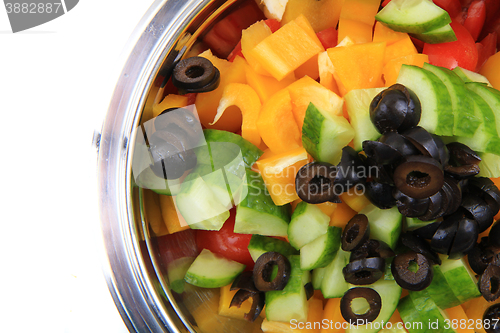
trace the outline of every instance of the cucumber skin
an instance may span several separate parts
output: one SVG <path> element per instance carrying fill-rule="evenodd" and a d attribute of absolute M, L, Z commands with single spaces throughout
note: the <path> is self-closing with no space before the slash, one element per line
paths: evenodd
<path fill-rule="evenodd" d="M 262 254 L 266 252 L 277 252 L 282 254 L 287 257 L 291 255 L 298 254 L 298 251 L 289 244 L 289 243 L 282 240 L 270 237 L 254 234 L 252 236 L 248 246 L 249 251 L 254 261 L 256 261 L 260 255 L 254 255 L 254 253 L 258 253 Z"/>
<path fill-rule="evenodd" d="M 442 260 L 441 269 L 448 284 L 457 298 L 462 303 L 477 297 L 481 296 L 477 283 L 477 281 L 473 280 L 474 273 L 469 274 L 469 270 L 463 258 L 456 260 L 448 259 L 444 256 L 440 256 Z M 468 279 L 462 278 L 467 275 Z"/>
<path fill-rule="evenodd" d="M 431 44 L 435 44 L 439 43 L 456 41 L 457 39 L 455 34 L 453 30 L 448 23 L 445 30 L 443 27 L 429 31 L 424 33 L 416 34 L 411 33 L 410 36 L 418 39 L 426 43 Z"/>
<path fill-rule="evenodd" d="M 432 332 L 441 333 L 456 333 L 451 329 L 445 329 L 445 318 L 441 312 L 439 308 L 431 298 L 427 297 L 412 297 L 413 295 L 406 296 L 411 299 L 413 306 L 413 311 L 414 313 L 410 315 L 412 319 L 408 319 L 408 314 L 407 312 L 403 315 L 400 311 L 400 313 L 404 322 L 417 322 L 422 323 L 423 330 L 408 329 L 409 333 L 422 332 L 427 332 L 431 330 L 429 326 L 431 322 L 432 323 L 438 322 L 438 329 L 432 329 Z M 410 309 L 406 309 L 403 311 L 408 311 Z M 402 317 L 405 316 L 406 320 Z M 399 305 L 398 308 L 399 311 Z"/>

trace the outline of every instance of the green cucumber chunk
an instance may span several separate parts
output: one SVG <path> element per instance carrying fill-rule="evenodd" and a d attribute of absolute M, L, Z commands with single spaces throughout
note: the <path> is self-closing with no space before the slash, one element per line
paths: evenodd
<path fill-rule="evenodd" d="M 320 290 L 325 273 L 326 269 L 326 267 L 322 267 L 320 268 L 312 269 L 311 280 L 314 290 Z"/>
<path fill-rule="evenodd" d="M 442 27 L 422 33 L 409 34 L 411 36 L 420 40 L 426 43 L 433 44 L 448 42 L 456 41 L 457 38 L 450 24 L 448 24 Z"/>
<path fill-rule="evenodd" d="M 335 298 L 342 297 L 349 287 L 349 284 L 345 280 L 342 271 L 343 268 L 349 263 L 350 253 L 339 249 L 336 253 L 334 258 L 324 269 L 324 276 L 322 280 L 321 286 L 321 290 L 325 298 Z"/>
<path fill-rule="evenodd" d="M 352 333 L 356 332 L 361 333 L 376 333 L 383 327 L 384 327 L 391 317 L 396 309 L 401 295 L 402 289 L 394 280 L 383 280 L 381 279 L 370 285 L 361 286 L 373 289 L 378 292 L 381 298 L 381 307 L 380 312 L 376 319 L 370 323 L 363 325 L 350 326 L 344 331 L 347 333 Z M 360 287 L 351 285 L 351 287 Z M 352 308 L 355 312 L 356 309 Z"/>
<path fill-rule="evenodd" d="M 474 298 L 481 296 L 477 283 L 477 280 L 473 271 L 469 267 L 464 258 L 457 260 L 447 259 L 446 256 L 440 255 L 442 262 L 440 267 L 443 274 L 451 289 L 460 302 L 462 303 Z"/>
<path fill-rule="evenodd" d="M 170 262 L 167 266 L 167 275 L 169 283 L 171 290 L 180 294 L 184 291 L 185 280 L 184 279 L 187 271 L 194 261 L 196 259 L 193 257 L 183 257 Z"/>
<path fill-rule="evenodd" d="M 364 140 L 376 141 L 381 135 L 371 121 L 369 108 L 373 98 L 386 88 L 370 88 L 368 89 L 357 89 L 349 91 L 344 97 L 346 107 L 350 122 L 354 130 L 354 148 L 357 152 L 362 150 L 362 144 Z"/>
<path fill-rule="evenodd" d="M 456 135 L 468 137 L 472 137 L 477 129 L 481 122 L 475 115 L 473 105 L 464 82 L 453 72 L 449 69 L 428 64 L 429 63 L 424 63 L 423 68 L 435 74 L 447 88 L 450 95 L 452 111 L 454 116 L 454 123 L 453 134 Z"/>
<path fill-rule="evenodd" d="M 423 33 L 442 27 L 452 22 L 451 21 L 449 14 L 429 0 L 391 0 L 374 18 L 387 26 L 396 31 L 411 33 Z"/>
<path fill-rule="evenodd" d="M 322 212 L 318 206 L 301 201 L 296 207 L 291 218 L 290 224 L 288 227 L 288 239 L 290 243 L 294 248 L 299 249 L 311 242 L 320 236 L 326 234 L 329 225 L 330 217 Z"/>
<path fill-rule="evenodd" d="M 397 82 L 412 90 L 417 96 L 421 103 L 421 118 L 419 125 L 431 133 L 438 135 L 449 136 L 453 136 L 454 118 L 452 107 L 451 98 L 447 88 L 436 75 L 424 69 L 414 66 L 403 64 L 399 73 Z"/>
<path fill-rule="evenodd" d="M 408 332 L 411 333 L 424 333 L 428 332 L 451 333 L 455 331 L 444 328 L 448 326 L 444 320 L 448 319 L 447 315 L 437 306 L 431 298 L 427 297 L 419 297 L 413 298 L 409 295 L 401 299 L 397 308 Z"/>
<path fill-rule="evenodd" d="M 222 257 L 213 253 L 207 249 L 203 249 L 188 269 L 184 278 L 186 282 L 199 287 L 208 288 L 217 288 L 225 286 L 232 282 L 245 268 L 245 265 Z"/>
<path fill-rule="evenodd" d="M 302 270 L 312 270 L 316 268 L 324 267 L 329 264 L 340 247 L 342 229 L 334 226 L 329 226 L 326 234 L 320 236 L 311 242 L 300 248 L 300 262 Z"/>
<path fill-rule="evenodd" d="M 254 234 L 251 238 L 248 247 L 249 252 L 254 262 L 263 254 L 267 252 L 277 252 L 282 254 L 287 257 L 293 254 L 298 254 L 298 251 L 294 248 L 287 242 L 282 240 L 270 237 Z"/>
<path fill-rule="evenodd" d="M 414 230 L 432 223 L 436 221 L 437 220 L 427 221 L 421 221 L 421 220 L 417 218 L 413 218 L 405 217 L 405 230 Z"/>
<path fill-rule="evenodd" d="M 300 268 L 300 258 L 296 255 L 288 256 L 291 266 L 291 270 L 290 277 L 284 289 L 276 291 L 269 291 L 265 293 L 266 306 L 265 311 L 267 320 L 272 321 L 290 322 L 293 318 L 299 322 L 304 322 L 307 320 L 308 312 L 308 304 L 304 285 L 310 281 L 310 271 L 302 271 Z"/>
<path fill-rule="evenodd" d="M 358 213 L 367 215 L 370 227 L 370 238 L 381 241 L 387 244 L 393 251 L 397 246 L 402 227 L 402 216 L 396 207 L 389 209 L 381 209 L 371 204 Z"/>
<path fill-rule="evenodd" d="M 452 70 L 465 82 L 476 82 L 483 83 L 489 86 L 491 86 L 491 85 L 488 79 L 484 76 L 480 74 L 457 66 Z"/>
<path fill-rule="evenodd" d="M 445 309 L 459 305 L 461 303 L 458 299 L 453 292 L 444 275 L 441 270 L 440 266 L 436 265 L 433 268 L 433 278 L 431 283 L 426 289 L 419 291 L 409 291 L 409 294 L 412 294 L 411 298 L 420 297 L 430 297 L 436 304 L 440 309 Z"/>
<path fill-rule="evenodd" d="M 306 111 L 304 122 L 302 129 L 302 142 L 305 149 L 316 161 L 326 162 L 336 165 L 340 160 L 342 149 L 345 146 L 354 138 L 354 130 L 347 119 L 341 116 L 332 115 L 318 108 L 310 103 Z"/>
<path fill-rule="evenodd" d="M 246 182 L 247 194 L 237 206 L 236 211 L 234 233 L 257 234 L 269 236 L 287 236 L 288 227 L 290 220 L 291 208 L 289 204 L 281 206 L 276 206 L 268 192 L 264 182 L 260 174 L 250 170 L 246 170 Z"/>
<path fill-rule="evenodd" d="M 480 171 L 479 176 L 484 177 L 492 178 L 496 178 L 500 177 L 500 155 L 493 154 L 489 153 L 480 153 L 481 161 L 479 165 L 480 167 Z"/>

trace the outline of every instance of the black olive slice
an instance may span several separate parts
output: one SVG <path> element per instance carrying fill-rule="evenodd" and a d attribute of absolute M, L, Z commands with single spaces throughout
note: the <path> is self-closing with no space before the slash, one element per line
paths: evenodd
<path fill-rule="evenodd" d="M 488 204 L 492 209 L 492 210 L 495 216 L 496 215 L 500 209 L 500 192 L 498 188 L 494 185 L 486 188 L 482 197 Z"/>
<path fill-rule="evenodd" d="M 394 184 L 393 179 L 393 165 L 384 165 L 376 163 L 372 158 L 367 158 L 366 163 L 367 163 L 367 167 L 369 171 L 369 177 L 373 180 L 382 183 L 392 185 Z"/>
<path fill-rule="evenodd" d="M 332 202 L 340 202 L 338 196 L 343 192 L 336 193 L 334 183 L 337 172 L 336 167 L 328 163 L 320 162 L 313 162 L 307 164 L 300 168 L 296 175 L 295 184 L 297 194 L 304 202 L 315 204 L 329 201 Z"/>
<path fill-rule="evenodd" d="M 423 238 L 424 239 L 431 240 L 439 227 L 441 223 L 442 222 L 434 222 L 427 225 L 414 230 L 411 232 L 418 236 Z"/>
<path fill-rule="evenodd" d="M 445 194 L 446 194 L 447 198 L 447 208 L 443 215 L 449 215 L 455 212 L 459 207 L 461 203 L 462 199 L 462 194 L 461 187 L 457 183 L 457 182 L 450 177 L 445 176 L 444 183 L 442 189 Z"/>
<path fill-rule="evenodd" d="M 439 159 L 440 163 L 445 167 L 448 163 L 450 158 L 450 154 L 448 149 L 447 147 L 439 136 L 432 134 L 431 134 L 438 148 L 440 158 Z"/>
<path fill-rule="evenodd" d="M 358 153 L 350 146 L 347 146 L 342 149 L 342 154 L 340 163 L 337 166 L 337 172 L 335 180 L 335 184 L 338 184 L 345 192 L 357 184 L 364 183 L 367 176 L 366 167 L 363 161 Z"/>
<path fill-rule="evenodd" d="M 431 247 L 435 252 L 445 254 L 449 254 L 449 252 L 458 229 L 458 223 L 462 215 L 457 212 L 452 215 L 447 217 L 442 221 L 432 237 L 431 242 Z"/>
<path fill-rule="evenodd" d="M 398 151 L 401 155 L 405 156 L 418 155 L 421 153 L 420 152 L 411 141 L 407 139 L 399 133 L 394 132 L 390 132 L 385 134 L 379 138 L 379 142 L 383 143 L 393 148 Z"/>
<path fill-rule="evenodd" d="M 449 251 L 449 259 L 458 259 L 463 256 L 473 248 L 479 233 L 478 230 L 478 223 L 472 219 L 463 216 L 458 222 L 457 231 L 454 238 L 453 243 Z"/>
<path fill-rule="evenodd" d="M 370 201 L 372 203 L 376 206 L 381 209 L 388 209 L 396 205 L 396 201 L 392 194 L 394 187 L 388 184 L 382 183 L 376 181 L 372 181 L 365 184 L 365 195 Z"/>
<path fill-rule="evenodd" d="M 286 285 L 290 277 L 291 267 L 289 260 L 283 255 L 277 252 L 266 252 L 260 256 L 255 263 L 253 271 L 253 276 L 255 287 L 260 291 L 282 290 Z M 278 266 L 278 271 L 276 277 L 271 281 L 271 276 L 274 264 Z"/>
<path fill-rule="evenodd" d="M 491 247 L 492 246 L 500 247 L 500 223 L 498 220 L 492 227 L 490 230 L 488 239 L 488 243 Z"/>
<path fill-rule="evenodd" d="M 476 274 L 482 274 L 487 267 L 496 260 L 497 260 L 500 253 L 500 247 L 491 246 L 487 246 L 487 244 L 489 237 L 483 237 L 480 243 L 476 243 L 472 249 L 467 256 L 468 261 L 471 268 Z"/>
<path fill-rule="evenodd" d="M 432 281 L 433 275 L 433 269 L 426 256 L 416 252 L 411 251 L 406 253 L 396 255 L 391 264 L 391 271 L 396 282 L 403 288 L 414 291 L 422 290 L 428 287 Z"/>
<path fill-rule="evenodd" d="M 433 264 L 441 264 L 441 260 L 437 254 L 432 250 L 430 244 L 421 237 L 410 232 L 406 232 L 401 234 L 400 238 L 403 245 L 407 247 L 414 252 L 419 253 L 425 256 Z"/>
<path fill-rule="evenodd" d="M 365 153 L 367 157 L 371 158 L 378 164 L 382 164 L 382 165 L 395 163 L 403 158 L 403 155 L 399 151 L 392 147 L 382 142 L 376 141 L 370 141 L 368 140 L 363 142 L 362 146 Z"/>
<path fill-rule="evenodd" d="M 423 128 L 418 126 L 403 132 L 402 135 L 413 143 L 414 146 L 423 154 L 431 157 L 438 161 L 442 160 L 441 159 L 440 151 L 436 142 L 433 136 L 427 131 Z"/>
<path fill-rule="evenodd" d="M 367 241 L 370 233 L 370 227 L 369 222 L 365 214 L 358 214 L 351 218 L 345 227 L 342 234 L 342 241 L 341 246 L 344 251 L 352 251 L 357 249 Z"/>
<path fill-rule="evenodd" d="M 181 177 L 187 169 L 186 167 L 187 163 L 185 158 L 181 151 L 174 145 L 165 141 L 157 139 L 152 139 L 157 132 L 156 132 L 150 137 L 150 141 L 149 151 L 151 154 L 153 162 L 150 166 L 153 172 L 159 177 L 167 179 L 177 179 Z M 150 143 L 155 141 L 154 145 Z"/>
<path fill-rule="evenodd" d="M 394 179 L 395 185 L 400 191 L 409 196 L 416 199 L 422 199 L 433 195 L 439 191 L 443 185 L 444 181 L 444 174 L 441 164 L 431 157 L 416 155 L 418 156 L 409 156 L 404 163 L 400 164 L 394 171 Z"/>
<path fill-rule="evenodd" d="M 480 197 L 488 203 L 492 209 L 495 215 L 500 209 L 500 192 L 499 190 L 490 179 L 483 177 L 474 177 L 469 179 L 467 183 L 467 191 L 472 194 Z"/>
<path fill-rule="evenodd" d="M 387 89 L 376 95 L 370 104 L 369 108 L 371 121 L 379 132 L 383 134 L 392 131 L 396 131 L 404 122 L 408 108 L 408 102 L 405 94 L 397 89 Z"/>
<path fill-rule="evenodd" d="M 190 148 L 194 148 L 203 136 L 203 130 L 199 121 L 192 112 L 185 108 L 170 108 L 165 110 L 156 117 L 154 121 L 155 129 L 157 130 L 165 130 L 173 133 L 181 139 L 182 138 Z"/>
<path fill-rule="evenodd" d="M 313 282 L 308 282 L 308 283 L 304 285 L 307 300 L 309 300 L 314 294 L 314 289 L 312 283 Z"/>
<path fill-rule="evenodd" d="M 498 304 L 491 305 L 485 312 L 483 316 L 483 323 L 487 323 L 490 325 L 485 325 L 484 328 L 487 333 L 500 333 L 500 303 L 496 303 Z M 488 328 L 485 327 L 488 326 Z"/>
<path fill-rule="evenodd" d="M 444 197 L 442 192 L 440 191 L 433 195 L 429 197 L 429 206 L 427 212 L 423 215 L 419 217 L 420 220 L 425 221 L 431 221 L 436 219 L 444 215 L 444 211 L 447 207 L 447 197 Z"/>
<path fill-rule="evenodd" d="M 464 165 L 473 164 L 477 165 L 482 161 L 478 154 L 467 146 L 461 143 L 457 142 L 453 142 L 446 145 L 449 151 L 452 164 L 457 165 Z"/>
<path fill-rule="evenodd" d="M 352 262 L 360 259 L 378 257 L 386 259 L 394 256 L 395 254 L 390 247 L 386 244 L 384 242 L 372 239 L 369 239 L 359 248 L 351 252 L 350 258 L 350 262 Z"/>
<path fill-rule="evenodd" d="M 244 318 L 248 321 L 253 322 L 257 319 L 265 305 L 265 298 L 264 293 L 260 292 L 251 292 L 247 290 L 241 289 L 236 292 L 231 301 L 229 307 L 237 306 L 235 307 L 239 308 L 244 301 L 251 297 L 252 299 L 252 303 L 251 308 L 249 313 L 244 314 Z"/>
<path fill-rule="evenodd" d="M 407 217 L 418 217 L 424 215 L 427 211 L 429 207 L 429 198 L 420 199 L 416 199 L 409 196 L 396 189 L 393 190 L 393 195 L 396 200 L 396 204 L 400 213 Z"/>
<path fill-rule="evenodd" d="M 378 257 L 371 257 L 373 258 L 368 258 L 351 261 L 348 265 L 343 268 L 343 273 L 345 281 L 352 284 L 357 285 L 366 285 L 371 284 L 377 281 L 384 275 L 385 265 L 385 259 Z"/>
<path fill-rule="evenodd" d="M 444 170 L 448 173 L 455 177 L 460 178 L 465 178 L 472 177 L 480 173 L 480 169 L 479 165 L 474 164 L 470 164 L 468 165 L 455 166 L 449 165 L 445 166 Z"/>
<path fill-rule="evenodd" d="M 374 321 L 378 316 L 380 312 L 382 305 L 382 301 L 380 296 L 377 291 L 373 289 L 364 287 L 357 287 L 350 289 L 345 293 L 341 299 L 340 305 L 341 313 L 344 319 L 348 322 L 356 326 L 359 320 L 365 324 Z M 352 304 L 353 300 L 359 298 L 364 298 L 368 302 L 370 309 L 364 313 L 356 313 L 352 308 Z"/>
<path fill-rule="evenodd" d="M 179 61 L 174 68 L 172 78 L 172 82 L 179 90 L 179 94 L 206 92 L 214 90 L 219 86 L 220 78 L 220 72 L 208 59 L 201 57 L 192 57 Z"/>
<path fill-rule="evenodd" d="M 237 276 L 235 280 L 233 282 L 230 288 L 231 291 L 235 290 L 240 289 L 246 290 L 252 292 L 258 292 L 257 288 L 255 286 L 253 278 L 253 272 L 251 271 L 244 271 L 244 272 Z"/>
<path fill-rule="evenodd" d="M 462 206 L 468 214 L 469 217 L 473 219 L 478 223 L 479 229 L 479 233 L 481 233 L 489 228 L 493 223 L 493 219 L 494 217 L 493 212 L 490 207 L 485 201 L 478 197 L 467 193 L 462 198 L 461 208 Z"/>
<path fill-rule="evenodd" d="M 396 84 L 390 87 L 391 88 L 397 89 L 404 92 L 407 98 L 408 102 L 408 108 L 406 116 L 403 124 L 399 127 L 398 131 L 403 131 L 417 126 L 420 121 L 421 115 L 421 104 L 419 99 L 415 93 L 411 90 L 400 84 Z"/>
<path fill-rule="evenodd" d="M 500 297 L 500 267 L 495 265 L 490 264 L 483 273 L 480 278 L 479 282 L 479 288 L 482 295 L 488 302 L 494 301 Z"/>

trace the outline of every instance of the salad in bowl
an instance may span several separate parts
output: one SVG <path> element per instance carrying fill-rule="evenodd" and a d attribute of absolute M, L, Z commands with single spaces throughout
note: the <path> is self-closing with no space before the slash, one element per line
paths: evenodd
<path fill-rule="evenodd" d="M 188 42 L 177 54 L 170 67 L 155 78 L 158 88 L 153 99 L 145 104 L 135 135 L 131 169 L 134 192 L 138 194 L 144 251 L 150 255 L 149 273 L 157 277 L 162 298 L 173 304 L 188 330 L 207 332 L 500 332 L 500 214 L 500 55 L 496 52 L 500 25 L 500 2 L 484 0 L 247 0 L 213 12 L 218 19 L 205 26 L 202 33 L 186 35 Z"/>

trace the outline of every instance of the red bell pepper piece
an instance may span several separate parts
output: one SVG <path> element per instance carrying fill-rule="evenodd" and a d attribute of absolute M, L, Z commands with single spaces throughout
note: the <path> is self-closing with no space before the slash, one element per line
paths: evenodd
<path fill-rule="evenodd" d="M 316 34 L 318 38 L 322 44 L 325 49 L 332 48 L 330 47 L 335 47 L 338 43 L 338 31 L 334 27 L 330 27 L 321 31 Z"/>
<path fill-rule="evenodd" d="M 384 7 L 392 0 L 384 0 L 381 5 L 383 7 Z"/>
<path fill-rule="evenodd" d="M 496 54 L 497 36 L 498 36 L 496 32 L 492 32 L 485 37 L 482 41 L 476 44 L 478 51 L 478 62 L 476 68 L 476 72 L 478 72 L 491 55 Z"/>
<path fill-rule="evenodd" d="M 473 71 L 475 70 L 478 60 L 478 52 L 474 40 L 467 29 L 456 21 L 452 21 L 451 26 L 454 31 L 458 41 L 444 43 L 432 44 L 424 43 L 423 53 L 429 55 L 429 63 L 447 68 L 452 69 L 458 66 Z"/>
<path fill-rule="evenodd" d="M 453 18 L 457 17 L 457 15 L 461 14 L 462 10 L 462 6 L 460 2 L 460 0 L 433 0 L 434 4 L 447 11 L 451 18 Z"/>
<path fill-rule="evenodd" d="M 475 0 L 470 5 L 467 12 L 467 16 L 464 23 L 464 27 L 468 30 L 475 41 L 477 40 L 482 29 L 484 25 L 486 16 L 486 5 L 484 0 Z"/>
<path fill-rule="evenodd" d="M 264 22 L 267 24 L 271 31 L 273 33 L 279 29 L 281 27 L 280 22 L 275 19 L 266 19 Z"/>
<path fill-rule="evenodd" d="M 243 53 L 242 55 L 241 41 L 240 41 L 231 52 L 227 58 L 229 62 L 233 62 L 236 56 L 240 56 L 244 58 Z"/>

